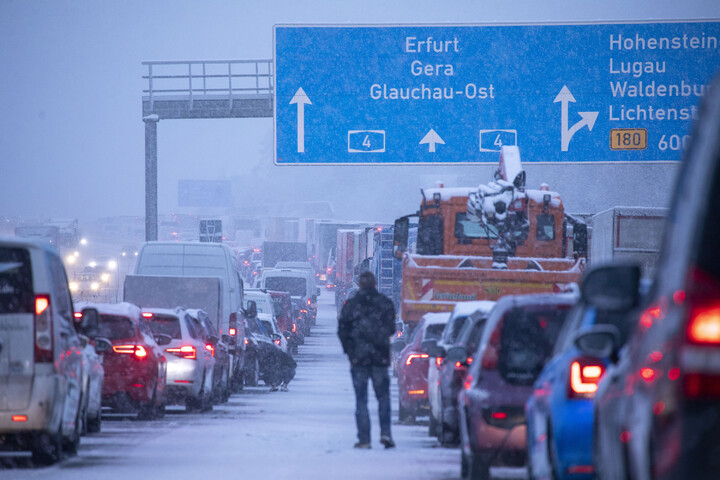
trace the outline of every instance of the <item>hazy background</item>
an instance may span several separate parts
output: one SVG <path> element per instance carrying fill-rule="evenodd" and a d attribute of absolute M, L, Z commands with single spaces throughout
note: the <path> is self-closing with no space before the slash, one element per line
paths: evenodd
<path fill-rule="evenodd" d="M 0 217 L 17 215 L 91 218 L 114 215 L 144 215 L 144 125 L 141 119 L 141 92 L 144 87 L 142 60 L 272 59 L 272 25 L 279 23 L 466 23 L 675 19 L 679 20 L 720 18 L 720 0 L 662 1 L 390 1 L 200 1 L 28 1 L 0 0 Z M 312 201 L 331 201 L 337 218 L 387 221 L 418 208 L 420 187 L 428 187 L 440 179 L 448 186 L 473 185 L 490 180 L 491 166 L 274 167 L 273 161 L 272 119 L 162 120 L 158 127 L 159 213 L 177 212 L 178 179 L 232 180 L 237 214 L 260 213 L 258 205 Z M 529 186 L 536 187 L 543 181 L 562 194 L 569 212 L 593 213 L 613 205 L 666 206 L 676 165 L 643 164 L 639 165 L 527 165 Z"/>

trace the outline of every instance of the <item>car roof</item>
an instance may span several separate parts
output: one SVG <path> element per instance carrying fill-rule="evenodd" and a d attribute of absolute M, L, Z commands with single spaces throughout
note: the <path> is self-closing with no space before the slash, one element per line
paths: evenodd
<path fill-rule="evenodd" d="M 451 312 L 433 312 L 431 313 L 427 313 L 423 315 L 424 322 L 424 326 L 427 326 L 437 324 L 443 324 L 447 323 L 450 317 Z"/>
<path fill-rule="evenodd" d="M 478 301 L 458 302 L 455 306 L 452 313 L 452 317 L 469 316 L 478 311 L 481 311 L 485 313 L 490 312 L 494 307 L 496 303 L 495 301 L 484 300 L 482 301 Z"/>
<path fill-rule="evenodd" d="M 109 315 L 125 316 L 126 317 L 138 319 L 141 315 L 141 311 L 139 307 L 131 303 L 125 302 L 110 304 L 112 303 L 76 302 L 74 306 L 76 311 L 80 312 L 85 308 L 96 308 L 100 314 Z"/>

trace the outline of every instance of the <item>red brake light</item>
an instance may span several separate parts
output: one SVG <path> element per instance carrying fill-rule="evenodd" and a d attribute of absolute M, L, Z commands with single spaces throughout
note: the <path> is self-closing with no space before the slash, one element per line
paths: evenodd
<path fill-rule="evenodd" d="M 148 318 L 148 319 L 153 317 L 153 313 L 149 312 L 143 312 L 142 315 L 144 318 Z"/>
<path fill-rule="evenodd" d="M 74 318 L 79 319 L 83 317 L 83 314 L 80 312 L 75 312 L 74 314 Z"/>
<path fill-rule="evenodd" d="M 13 422 L 26 422 L 28 418 L 26 415 L 12 415 L 11 419 L 12 419 Z"/>
<path fill-rule="evenodd" d="M 249 343 L 249 341 L 246 337 L 244 340 L 245 345 L 248 345 Z"/>
<path fill-rule="evenodd" d="M 46 294 L 40 294 L 35 296 L 35 341 L 34 354 L 35 362 L 53 362 L 53 329 L 50 304 L 50 296 Z"/>
<path fill-rule="evenodd" d="M 295 323 L 292 324 L 292 330 L 291 328 L 292 333 L 296 333 L 297 331 L 297 327 Z"/>
<path fill-rule="evenodd" d="M 583 357 L 577 359 L 571 363 L 568 393 L 569 398 L 593 398 L 598 388 L 598 384 L 605 370 L 605 366 L 599 360 Z"/>
<path fill-rule="evenodd" d="M 277 339 L 273 340 L 276 345 L 281 346 L 281 341 L 280 339 Z"/>
<path fill-rule="evenodd" d="M 307 301 L 307 305 L 310 306 L 311 304 L 311 299 L 308 298 Z"/>
<path fill-rule="evenodd" d="M 148 354 L 145 348 L 141 345 L 137 345 L 135 349 L 134 354 L 137 358 L 143 358 L 147 356 Z"/>
<path fill-rule="evenodd" d="M 191 345 L 185 345 L 180 347 L 168 348 L 166 350 L 167 352 L 182 358 L 189 359 L 197 359 L 197 353 L 195 347 Z"/>
<path fill-rule="evenodd" d="M 443 362 L 443 358 L 441 357 L 436 357 L 436 366 L 439 367 L 441 366 Z"/>
<path fill-rule="evenodd" d="M 408 355 L 408 356 L 405 363 L 407 365 L 411 365 L 412 362 L 416 359 L 426 359 L 430 357 L 428 356 L 430 355 L 422 353 L 424 354 L 412 354 Z"/>
<path fill-rule="evenodd" d="M 471 387 L 473 380 L 473 379 L 472 375 L 467 375 L 463 386 L 465 390 L 469 390 Z"/>
<path fill-rule="evenodd" d="M 491 416 L 492 418 L 497 419 L 506 419 L 507 417 L 507 413 L 505 412 L 500 411 L 496 411 L 491 414 Z"/>
<path fill-rule="evenodd" d="M 230 328 L 228 333 L 229 333 L 230 336 L 235 336 L 237 332 L 235 328 Z"/>
<path fill-rule="evenodd" d="M 720 304 L 711 304 L 709 305 L 699 305 L 691 308 L 687 328 L 687 338 L 692 343 L 710 345 L 720 345 Z"/>
<path fill-rule="evenodd" d="M 144 346 L 131 344 L 127 344 L 125 345 L 114 345 L 112 348 L 115 353 L 122 354 L 131 354 L 140 359 L 147 357 L 148 353 Z"/>
<path fill-rule="evenodd" d="M 205 349 L 209 351 L 210 352 L 212 357 L 216 356 L 215 355 L 215 348 L 214 346 L 210 344 L 206 344 Z"/>

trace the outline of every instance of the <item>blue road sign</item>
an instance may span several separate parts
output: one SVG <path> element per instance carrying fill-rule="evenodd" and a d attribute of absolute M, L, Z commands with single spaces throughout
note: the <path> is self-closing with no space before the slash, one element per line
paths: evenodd
<path fill-rule="evenodd" d="M 706 85 L 720 66 L 720 22 L 670 22 L 662 23 L 465 26 L 317 26 L 277 25 L 274 30 L 276 88 L 275 119 L 275 163 L 280 164 L 411 164 L 496 162 L 501 145 L 518 145 L 524 162 L 633 162 L 678 161 Z"/>

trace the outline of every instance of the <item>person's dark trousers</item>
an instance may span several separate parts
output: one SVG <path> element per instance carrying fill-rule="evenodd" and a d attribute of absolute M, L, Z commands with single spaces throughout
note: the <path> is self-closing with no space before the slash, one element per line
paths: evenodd
<path fill-rule="evenodd" d="M 391 419 L 390 392 L 389 388 L 390 382 L 387 366 L 351 366 L 351 372 L 356 398 L 356 420 L 358 432 L 358 439 L 359 443 L 370 443 L 370 420 L 367 402 L 368 402 L 368 380 L 372 380 L 374 390 L 378 403 L 379 416 L 381 435 L 391 436 Z"/>

